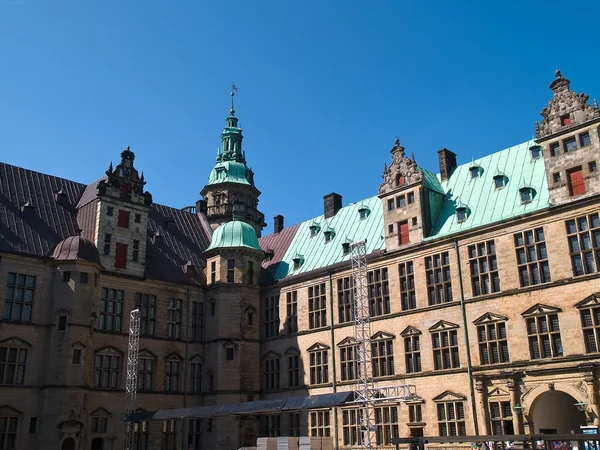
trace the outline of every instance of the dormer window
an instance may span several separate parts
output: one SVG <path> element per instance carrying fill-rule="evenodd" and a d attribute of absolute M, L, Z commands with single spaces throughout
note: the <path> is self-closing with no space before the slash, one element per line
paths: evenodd
<path fill-rule="evenodd" d="M 165 222 L 165 228 L 170 231 L 174 230 L 175 228 L 175 223 L 173 219 L 167 219 Z"/>
<path fill-rule="evenodd" d="M 494 183 L 494 188 L 497 189 L 501 189 L 505 187 L 506 185 L 506 177 L 503 175 L 497 175 L 493 177 Z"/>
<path fill-rule="evenodd" d="M 318 224 L 314 223 L 309 227 L 311 237 L 312 237 L 316 236 L 319 232 L 320 231 L 320 227 Z"/>
<path fill-rule="evenodd" d="M 346 255 L 350 253 L 350 243 L 346 242 L 344 243 L 342 243 L 343 256 L 344 255 Z"/>
<path fill-rule="evenodd" d="M 360 219 L 362 220 L 366 219 L 369 215 L 370 213 L 370 209 L 363 205 L 358 209 Z"/>
<path fill-rule="evenodd" d="M 294 269 L 295 270 L 300 268 L 304 262 L 304 258 L 303 255 L 297 254 L 296 255 L 293 259 Z"/>
<path fill-rule="evenodd" d="M 327 243 L 331 241 L 335 235 L 335 233 L 333 229 L 328 229 L 328 230 L 324 232 L 324 234 L 325 242 Z"/>
<path fill-rule="evenodd" d="M 466 221 L 468 217 L 468 212 L 466 207 L 460 207 L 456 208 L 456 215 L 457 221 L 458 223 L 462 223 Z"/>
<path fill-rule="evenodd" d="M 108 206 L 107 208 L 106 215 L 109 216 L 113 216 L 114 212 L 114 208 L 112 206 Z"/>
<path fill-rule="evenodd" d="M 540 158 L 541 156 L 541 150 L 542 150 L 541 146 L 537 145 L 533 145 L 535 146 L 530 147 L 531 157 L 532 160 L 536 160 Z"/>
<path fill-rule="evenodd" d="M 533 188 L 529 187 L 525 187 L 521 188 L 519 192 L 520 192 L 521 203 L 524 204 L 530 203 L 533 199 L 535 195 L 535 191 Z"/>
<path fill-rule="evenodd" d="M 475 179 L 479 178 L 482 174 L 483 173 L 483 169 L 479 166 L 473 166 L 469 168 L 469 170 L 471 179 Z"/>
<path fill-rule="evenodd" d="M 66 203 L 67 199 L 67 196 L 65 192 L 61 189 L 55 194 L 55 201 L 60 204 L 62 204 Z"/>

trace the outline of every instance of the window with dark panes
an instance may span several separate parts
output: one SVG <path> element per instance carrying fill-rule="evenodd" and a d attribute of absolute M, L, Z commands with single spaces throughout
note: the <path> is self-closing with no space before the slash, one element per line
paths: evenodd
<path fill-rule="evenodd" d="M 393 341 L 391 338 L 384 338 L 382 339 L 378 339 L 372 340 L 371 345 L 372 375 L 376 377 L 390 376 L 395 374 L 394 368 Z"/>
<path fill-rule="evenodd" d="M 167 337 L 171 339 L 181 339 L 182 314 L 182 300 L 175 298 L 171 298 L 168 300 L 167 317 Z"/>
<path fill-rule="evenodd" d="M 202 419 L 188 419 L 188 450 L 202 450 L 202 432 L 203 430 Z"/>
<path fill-rule="evenodd" d="M 591 143 L 590 135 L 589 132 L 585 132 L 579 136 L 580 142 L 580 146 L 582 147 L 589 146 Z"/>
<path fill-rule="evenodd" d="M 140 355 L 138 362 L 138 380 L 137 387 L 138 391 L 152 391 L 154 386 L 153 382 L 154 380 L 154 370 L 155 362 L 154 358 L 149 355 Z"/>
<path fill-rule="evenodd" d="M 470 272 L 472 288 L 472 297 L 493 293 L 500 291 L 500 280 L 496 255 L 494 239 L 474 245 L 469 245 L 468 249 Z"/>
<path fill-rule="evenodd" d="M 94 371 L 94 387 L 102 389 L 118 389 L 122 367 L 121 356 L 106 352 L 99 352 L 95 354 Z"/>
<path fill-rule="evenodd" d="M 379 446 L 387 446 L 392 444 L 392 438 L 398 438 L 399 436 L 398 411 L 397 406 L 384 406 L 380 407 L 375 407 L 374 409 L 376 444 Z"/>
<path fill-rule="evenodd" d="M 150 450 L 149 437 L 148 423 L 146 420 L 141 422 L 134 422 L 133 429 L 133 450 Z"/>
<path fill-rule="evenodd" d="M 586 350 L 586 353 L 596 353 L 600 351 L 600 305 L 583 309 L 580 312 Z"/>
<path fill-rule="evenodd" d="M 300 370 L 300 356 L 297 354 L 291 354 L 287 356 L 288 366 L 288 387 L 292 387 L 299 386 L 300 382 L 300 376 L 299 378 Z"/>
<path fill-rule="evenodd" d="M 409 413 L 409 423 L 422 423 L 422 405 L 420 404 L 410 404 L 408 405 Z"/>
<path fill-rule="evenodd" d="M 102 288 L 101 293 L 100 310 L 100 314 L 98 318 L 98 329 L 104 331 L 108 331 L 117 333 L 121 333 L 123 312 L 124 290 L 119 290 L 106 288 Z"/>
<path fill-rule="evenodd" d="M 369 301 L 369 312 L 371 317 L 389 314 L 391 313 L 391 309 L 389 293 L 388 278 L 388 272 L 387 268 L 382 268 L 367 272 L 367 285 Z"/>
<path fill-rule="evenodd" d="M 235 260 L 231 259 L 230 259 L 228 260 L 227 261 L 227 283 L 231 283 L 235 282 Z"/>
<path fill-rule="evenodd" d="M 517 259 L 517 268 L 521 287 L 551 282 L 551 278 L 543 228 L 540 227 L 535 229 L 517 233 L 514 236 L 515 247 Z"/>
<path fill-rule="evenodd" d="M 216 262 L 212 261 L 214 262 L 211 262 L 211 281 L 210 279 L 211 284 L 214 284 L 216 281 Z"/>
<path fill-rule="evenodd" d="M 195 394 L 200 394 L 202 391 L 202 373 L 203 367 L 201 361 L 191 361 L 190 364 L 190 393 Z"/>
<path fill-rule="evenodd" d="M 400 298 L 401 309 L 404 311 L 416 308 L 416 295 L 414 271 L 413 261 L 407 261 L 409 262 L 399 263 Z"/>
<path fill-rule="evenodd" d="M 563 350 L 560 332 L 558 314 L 554 313 L 542 314 L 530 317 L 526 317 L 527 330 L 531 359 L 542 359 L 563 356 Z"/>
<path fill-rule="evenodd" d="M 260 433 L 261 437 L 277 437 L 281 436 L 281 415 L 277 414 L 268 414 L 260 417 Z"/>
<path fill-rule="evenodd" d="M 269 358 L 264 361 L 264 385 L 266 390 L 275 390 L 280 388 L 280 358 Z"/>
<path fill-rule="evenodd" d="M 138 240 L 133 240 L 132 260 L 133 261 L 137 262 L 139 258 L 139 247 L 140 241 Z"/>
<path fill-rule="evenodd" d="M 280 317 L 279 316 L 279 294 L 274 296 L 268 297 L 265 300 L 265 305 L 264 336 L 267 338 L 278 336 L 279 334 Z"/>
<path fill-rule="evenodd" d="M 460 367 L 459 351 L 458 344 L 458 337 L 456 328 L 451 330 L 445 330 L 432 333 L 434 364 L 434 370 L 443 370 L 456 368 Z"/>
<path fill-rule="evenodd" d="M 318 411 L 310 411 L 310 436 L 315 437 L 330 437 L 330 410 L 322 410 Z"/>
<path fill-rule="evenodd" d="M 298 437 L 300 436 L 301 428 L 301 420 L 300 422 L 301 417 L 300 413 L 289 413 L 288 416 L 289 432 L 289 436 L 294 437 Z"/>
<path fill-rule="evenodd" d="M 492 433 L 495 435 L 514 435 L 514 429 L 511 405 L 510 401 L 501 401 L 497 402 L 490 402 L 490 418 L 492 425 Z"/>
<path fill-rule="evenodd" d="M 200 342 L 204 340 L 204 330 L 205 326 L 204 309 L 204 303 L 200 302 L 192 302 L 191 334 L 190 339 L 195 342 Z"/>
<path fill-rule="evenodd" d="M 341 377 L 341 381 L 349 381 L 357 379 L 358 375 L 358 365 L 357 354 L 358 348 L 356 344 L 342 345 L 339 350 L 340 354 Z"/>
<path fill-rule="evenodd" d="M 570 137 L 572 138 L 569 138 L 564 141 L 564 145 L 565 153 L 573 151 L 577 149 L 577 142 L 575 137 Z"/>
<path fill-rule="evenodd" d="M 32 309 L 34 297 L 36 277 L 34 276 L 9 272 L 7 279 L 7 284 L 5 290 L 5 297 L 3 317 L 4 321 L 31 322 Z"/>
<path fill-rule="evenodd" d="M 556 142 L 551 144 L 550 145 L 550 152 L 551 156 L 556 156 L 560 154 L 560 143 Z"/>
<path fill-rule="evenodd" d="M 107 432 L 108 428 L 108 419 L 107 417 L 103 417 L 95 416 L 97 417 L 92 417 L 91 431 L 95 434 L 103 434 Z"/>
<path fill-rule="evenodd" d="M 298 324 L 297 301 L 297 291 L 286 292 L 286 315 L 287 333 L 293 333 L 298 331 Z"/>
<path fill-rule="evenodd" d="M 112 235 L 107 233 L 104 236 L 104 241 L 103 254 L 106 255 L 110 255 L 110 251 L 111 245 Z"/>
<path fill-rule="evenodd" d="M 156 296 L 142 293 L 135 293 L 135 305 L 140 311 L 140 335 L 145 336 L 155 336 L 156 304 Z"/>
<path fill-rule="evenodd" d="M 327 326 L 326 303 L 326 283 L 322 283 L 317 285 L 309 287 L 308 288 L 309 329 L 312 329 Z"/>
<path fill-rule="evenodd" d="M 421 365 L 420 340 L 419 335 L 404 336 L 404 346 L 405 352 L 406 372 L 409 373 L 417 373 L 422 371 Z"/>
<path fill-rule="evenodd" d="M 178 426 L 176 419 L 171 419 L 169 420 L 164 420 L 163 422 L 161 442 L 161 450 L 168 450 L 177 448 Z"/>
<path fill-rule="evenodd" d="M 355 408 L 351 409 L 342 409 L 343 442 L 343 446 L 359 446 L 362 441 L 362 434 L 360 430 L 360 410 Z"/>
<path fill-rule="evenodd" d="M 353 291 L 351 277 L 345 277 L 337 280 L 338 308 L 338 323 L 346 323 L 354 320 L 354 306 Z"/>
<path fill-rule="evenodd" d="M 0 347 L 0 385 L 20 385 L 24 384 L 24 377 L 27 361 L 27 349 L 11 347 Z"/>
<path fill-rule="evenodd" d="M 453 402 L 445 402 L 437 404 L 438 428 L 439 436 L 462 436 L 466 435 L 466 429 L 464 405 L 464 401 L 457 401 Z"/>
<path fill-rule="evenodd" d="M 166 360 L 165 381 L 165 392 L 179 392 L 179 386 L 180 368 L 181 364 L 180 360 L 172 359 Z"/>
<path fill-rule="evenodd" d="M 595 213 L 590 215 L 580 217 L 566 221 L 567 237 L 569 245 L 570 255 L 574 277 L 597 272 L 600 261 L 600 218 L 599 214 Z"/>
<path fill-rule="evenodd" d="M 477 326 L 477 331 L 479 344 L 480 362 L 483 365 L 505 363 L 509 362 L 508 342 L 505 322 L 496 322 L 494 323 L 488 323 Z"/>
<path fill-rule="evenodd" d="M 441 253 L 425 257 L 425 271 L 427 284 L 428 300 L 429 306 L 453 301 L 452 293 L 451 272 L 450 267 L 449 252 L 443 252 Z"/>
<path fill-rule="evenodd" d="M 328 349 L 317 349 L 309 352 L 310 368 L 310 380 L 311 384 L 324 384 L 329 382 L 328 371 Z"/>

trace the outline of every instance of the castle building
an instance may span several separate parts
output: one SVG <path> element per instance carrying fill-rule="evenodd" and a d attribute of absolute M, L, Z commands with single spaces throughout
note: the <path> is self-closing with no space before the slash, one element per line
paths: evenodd
<path fill-rule="evenodd" d="M 350 244 L 366 240 L 368 267 L 366 281 L 370 309 L 372 374 L 376 386 L 414 385 L 418 397 L 414 401 L 378 405 L 374 412 L 377 446 L 389 446 L 393 436 L 447 436 L 579 431 L 582 425 L 599 425 L 600 299 L 600 111 L 595 100 L 570 90 L 570 81 L 557 71 L 550 87 L 552 94 L 532 139 L 474 160 L 444 148 L 438 151 L 439 174 L 423 169 L 396 138 L 379 187 L 373 185 L 374 196 L 345 205 L 337 192 L 324 196 L 323 214 L 286 228 L 282 215 L 274 218 L 274 233 L 261 237 L 265 222 L 257 204 L 260 194 L 242 148 L 242 133 L 232 104 L 214 166 L 196 204 L 182 209 L 155 204 L 129 147 L 122 152 L 119 164 L 88 185 L 0 163 L 0 282 L 2 290 L 0 332 L 0 450 L 117 450 L 123 446 L 126 373 L 130 311 L 138 307 L 141 314 L 137 409 L 134 417 L 134 449 L 234 449 L 255 445 L 257 436 L 331 436 L 337 448 L 355 448 L 360 433 L 357 409 L 344 400 L 356 388 L 357 374 Z M 337 403 L 300 402 L 335 392 Z M 283 409 L 277 405 L 294 398 L 303 407 Z"/>

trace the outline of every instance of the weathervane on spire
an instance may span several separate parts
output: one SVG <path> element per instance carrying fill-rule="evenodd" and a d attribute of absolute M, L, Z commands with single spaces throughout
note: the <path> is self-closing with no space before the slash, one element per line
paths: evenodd
<path fill-rule="evenodd" d="M 230 112 L 232 116 L 233 115 L 235 114 L 234 103 L 234 99 L 235 93 L 238 89 L 236 85 L 232 82 L 232 90 L 230 94 L 231 96 L 231 108 Z"/>

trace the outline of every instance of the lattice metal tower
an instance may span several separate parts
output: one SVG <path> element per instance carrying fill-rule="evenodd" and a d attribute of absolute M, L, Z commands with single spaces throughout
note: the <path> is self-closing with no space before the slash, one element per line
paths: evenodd
<path fill-rule="evenodd" d="M 137 390 L 138 374 L 139 352 L 140 324 L 140 312 L 138 308 L 131 311 L 130 318 L 127 369 L 125 409 L 125 416 L 135 411 Z M 124 450 L 133 450 L 134 432 L 134 424 L 131 422 L 125 422 Z"/>
<path fill-rule="evenodd" d="M 358 405 L 358 409 L 360 429 L 360 443 L 362 449 L 371 449 L 375 441 L 374 431 L 375 427 L 373 403 L 375 399 L 372 378 L 371 335 L 370 312 L 367 285 L 367 265 L 365 240 L 351 244 L 352 271 L 354 302 L 354 312 L 355 324 L 354 331 L 356 343 L 357 377 L 358 381 L 355 393 L 355 401 Z"/>

